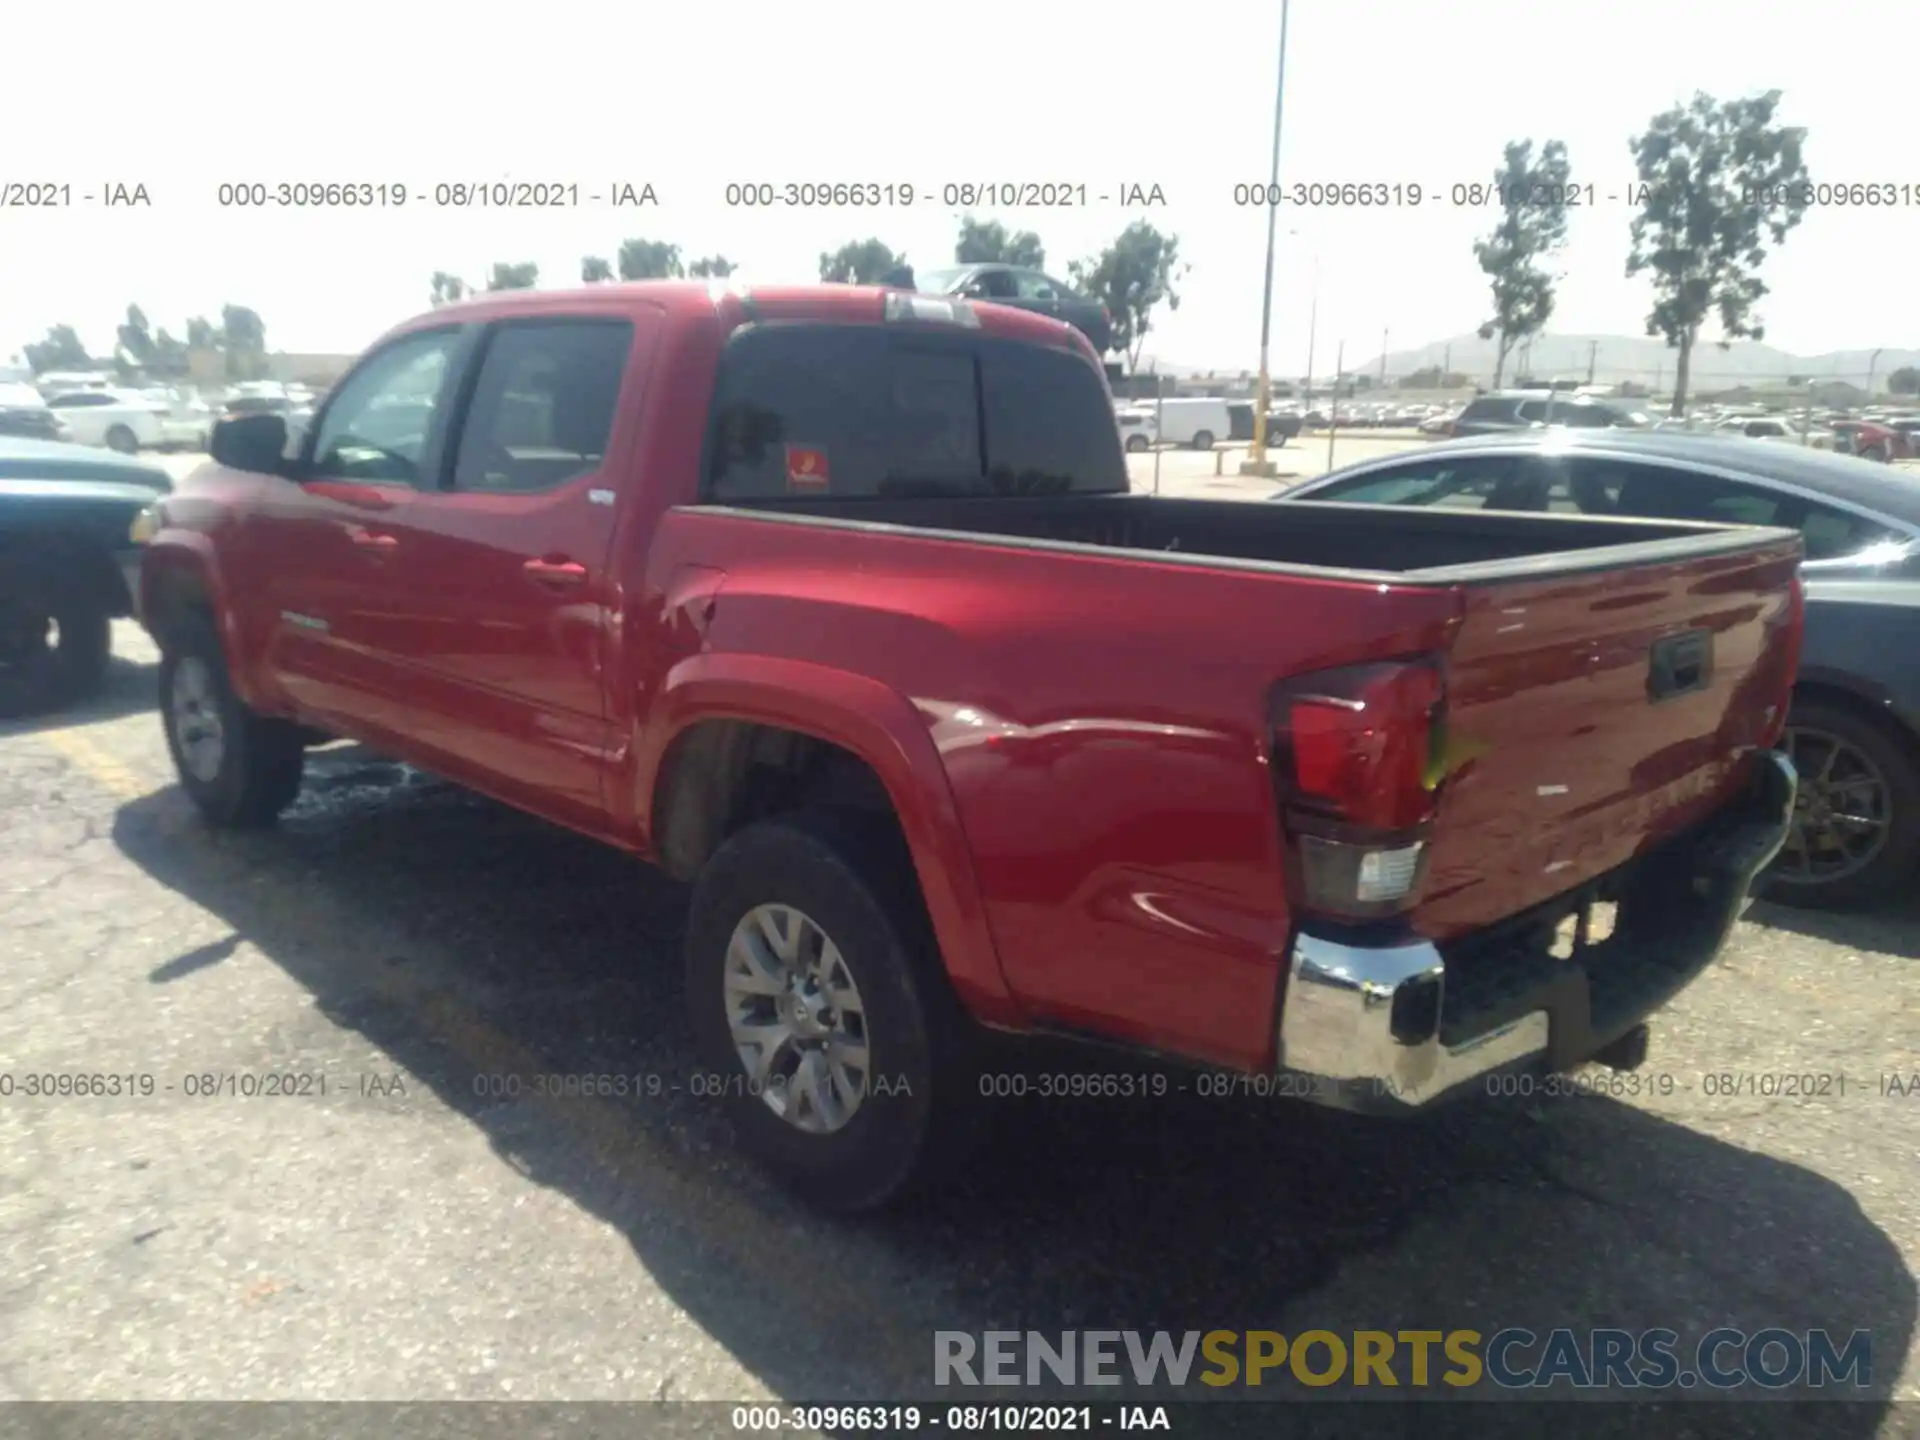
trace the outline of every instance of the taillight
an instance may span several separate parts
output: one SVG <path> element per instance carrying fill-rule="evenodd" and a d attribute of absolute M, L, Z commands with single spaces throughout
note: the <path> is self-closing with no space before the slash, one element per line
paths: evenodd
<path fill-rule="evenodd" d="M 1282 683 L 1270 693 L 1269 718 L 1274 773 L 1295 900 L 1305 910 L 1351 919 L 1369 919 L 1402 912 L 1415 905 L 1424 876 L 1428 833 L 1436 809 L 1445 761 L 1445 677 L 1438 660 L 1422 658 L 1322 671 Z"/>

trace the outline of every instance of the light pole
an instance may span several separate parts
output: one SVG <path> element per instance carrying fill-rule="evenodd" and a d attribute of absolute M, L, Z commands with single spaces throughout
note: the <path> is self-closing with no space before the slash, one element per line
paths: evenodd
<path fill-rule="evenodd" d="M 1872 402 L 1874 378 L 1880 356 L 1883 352 L 1882 349 L 1875 349 L 1871 355 L 1866 380 L 1866 397 L 1868 402 Z"/>
<path fill-rule="evenodd" d="M 1259 369 L 1252 444 L 1248 460 L 1241 465 L 1241 474 L 1267 475 L 1272 472 L 1266 457 L 1267 413 L 1271 396 L 1269 352 L 1276 230 L 1278 203 L 1269 203 L 1262 306 Z M 1269 195 L 1268 202 L 1277 202 L 1279 175 L 1287 34 L 1290 0 L 1282 0 Z"/>
<path fill-rule="evenodd" d="M 1311 410 L 1312 385 L 1314 369 L 1315 342 L 1317 331 L 1317 301 L 1319 266 L 1319 257 L 1317 253 L 1313 261 L 1306 377 L 1307 399 L 1307 409 Z"/>

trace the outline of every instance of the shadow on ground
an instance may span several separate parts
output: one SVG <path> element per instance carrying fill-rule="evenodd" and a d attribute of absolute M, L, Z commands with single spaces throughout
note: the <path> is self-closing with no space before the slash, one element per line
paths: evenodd
<path fill-rule="evenodd" d="M 1757 902 L 1746 915 L 1748 921 L 1853 949 L 1920 959 L 1920 897 L 1909 896 L 1858 910 L 1827 910 L 1799 908 L 1771 902 Z"/>
<path fill-rule="evenodd" d="M 45 713 L 0 721 L 0 740 L 58 729 L 88 725 L 154 709 L 157 702 L 157 662 L 135 661 L 116 656 L 110 660 L 108 671 L 100 688 L 85 700 Z"/>
<path fill-rule="evenodd" d="M 207 834 L 174 789 L 127 804 L 115 819 L 117 845 L 152 876 L 218 916 L 312 993 L 335 1022 L 363 1033 L 488 1135 L 501 1157 L 619 1228 L 659 1287 L 778 1394 L 793 1400 L 980 1401 L 932 1387 L 934 1330 L 1433 1328 L 1669 1327 L 1693 1339 L 1715 1327 L 1871 1330 L 1883 1389 L 1909 1348 L 1916 1290 L 1898 1252 L 1843 1189 L 1811 1171 L 1717 1141 L 1611 1101 L 1563 1102 L 1531 1118 L 1511 1106 L 1467 1109 L 1412 1126 L 1368 1125 L 1321 1112 L 1196 1098 L 1005 1103 L 991 1144 L 962 1187 L 915 1211 L 859 1222 L 829 1221 L 796 1206 L 736 1160 L 718 1103 L 692 1094 L 682 1035 L 678 945 L 684 893 L 626 858 L 347 747 L 316 755 L 307 794 L 277 832 L 241 837 Z M 1816 1406 L 1694 1404 L 1660 1433 L 1724 1433 L 1708 1416 L 1739 1420 L 1738 1434 L 1872 1436 L 1888 1416 L 1881 1403 Z M 489 1070 L 512 1065 L 563 1073 L 663 1076 L 660 1096 L 531 1103 L 493 1098 Z M 158 967 L 155 984 L 188 985 L 225 958 L 217 945 Z M 1579 1407 L 1605 1433 L 1648 1434 L 1640 1406 Z M 1256 1413 L 1221 1400 L 1206 1426 Z M 1484 1431 L 1483 1405 L 1449 1417 Z"/>

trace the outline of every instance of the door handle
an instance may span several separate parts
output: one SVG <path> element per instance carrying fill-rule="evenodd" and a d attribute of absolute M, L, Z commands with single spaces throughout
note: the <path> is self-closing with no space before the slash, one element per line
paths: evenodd
<path fill-rule="evenodd" d="M 349 534 L 352 541 L 356 546 L 377 556 L 389 554 L 398 548 L 398 539 L 390 534 L 371 531 L 359 526 L 350 527 Z"/>
<path fill-rule="evenodd" d="M 583 583 L 587 578 L 587 567 L 577 562 L 558 560 L 534 559 L 524 562 L 523 572 L 530 578 L 539 583 L 557 586 L 571 586 Z"/>

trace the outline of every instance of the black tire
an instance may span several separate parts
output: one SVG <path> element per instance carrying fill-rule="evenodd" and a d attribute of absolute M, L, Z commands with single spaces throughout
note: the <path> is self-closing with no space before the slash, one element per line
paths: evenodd
<path fill-rule="evenodd" d="M 107 601 L 76 578 L 71 568 L 15 553 L 0 555 L 0 718 L 15 718 L 45 713 L 87 697 L 104 681 L 111 653 L 111 615 Z"/>
<path fill-rule="evenodd" d="M 1211 432 L 1206 430 L 1202 430 L 1195 433 L 1192 440 L 1192 447 L 1197 450 L 1210 450 L 1214 444 L 1214 438 Z"/>
<path fill-rule="evenodd" d="M 304 770 L 304 732 L 292 723 L 259 715 L 246 706 L 232 690 L 224 649 L 210 621 L 195 615 L 164 636 L 159 675 L 161 722 L 181 786 L 210 825 L 224 829 L 254 828 L 272 824 L 299 793 Z M 221 729 L 217 766 L 203 774 L 187 759 L 176 693 L 192 676 L 195 686 L 204 685 L 208 705 Z"/>
<path fill-rule="evenodd" d="M 1883 776 L 1888 818 L 1885 838 L 1878 851 L 1860 868 L 1828 880 L 1791 880 L 1793 859 L 1786 850 L 1758 887 L 1766 899 L 1799 908 L 1846 908 L 1887 899 L 1909 887 L 1920 858 L 1920 756 L 1913 741 L 1883 720 L 1845 702 L 1809 697 L 1793 701 L 1787 729 L 1804 735 L 1832 737 L 1867 759 Z M 1802 804 L 1814 795 L 1815 777 L 1802 774 Z"/>
<path fill-rule="evenodd" d="M 696 1054 L 705 1071 L 703 1090 L 724 1095 L 742 1148 L 783 1183 L 821 1209 L 842 1213 L 868 1212 L 904 1199 L 950 1173 L 978 1136 L 968 1027 L 941 971 L 911 864 L 892 824 L 818 809 L 756 823 L 731 836 L 711 857 L 695 883 L 686 938 L 687 1003 Z M 736 928 L 756 907 L 777 904 L 799 910 L 833 940 L 859 993 L 869 1054 L 868 1086 L 841 1129 L 810 1134 L 776 1113 L 760 1093 L 742 1092 L 749 1078 L 730 1031 L 726 982 L 728 948 Z"/>
<path fill-rule="evenodd" d="M 136 454 L 139 448 L 137 438 L 132 430 L 123 424 L 115 424 L 109 428 L 104 437 L 107 447 L 121 453 L 128 454 Z"/>
<path fill-rule="evenodd" d="M 1125 442 L 1125 450 L 1130 453 L 1139 453 L 1144 452 L 1149 448 L 1148 443 L 1144 437 L 1139 435 L 1128 436 Z"/>

